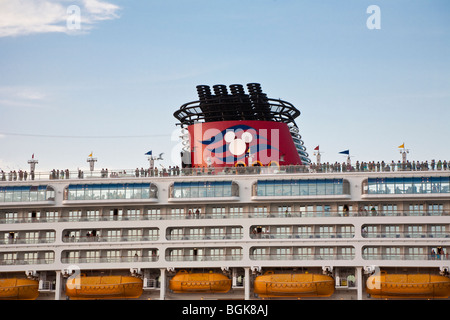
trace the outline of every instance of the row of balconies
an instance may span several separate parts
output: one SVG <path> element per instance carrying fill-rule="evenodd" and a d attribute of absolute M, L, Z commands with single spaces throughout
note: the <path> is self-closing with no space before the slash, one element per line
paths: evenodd
<path fill-rule="evenodd" d="M 346 239 L 355 237 L 355 227 L 351 225 L 254 225 L 249 228 L 248 236 L 253 239 Z M 155 227 L 148 228 L 121 228 L 81 229 L 66 229 L 62 231 L 62 241 L 66 243 L 111 242 L 156 241 L 160 240 L 160 229 Z M 430 225 L 405 225 L 401 224 L 391 225 L 376 225 L 368 224 L 362 226 L 361 235 L 365 238 L 409 238 L 413 239 L 436 238 L 450 238 L 450 224 Z M 165 240 L 236 240 L 244 238 L 243 226 L 195 226 L 179 227 L 167 227 Z M 56 242 L 56 230 L 16 230 L 0 231 L 0 245 L 21 244 L 46 244 Z"/>
<path fill-rule="evenodd" d="M 249 248 L 248 257 L 252 260 L 258 261 L 307 260 L 353 260 L 356 256 L 355 248 L 350 246 L 257 246 Z M 146 248 L 144 249 L 129 249 L 67 250 L 63 251 L 61 255 L 61 262 L 67 264 L 96 263 L 120 263 L 143 262 L 158 262 L 161 258 L 158 248 Z M 448 254 L 450 247 L 434 246 L 364 246 L 361 255 L 364 260 L 419 260 L 423 261 L 442 260 L 449 260 Z M 190 262 L 213 261 L 239 261 L 244 259 L 244 249 L 240 247 L 184 247 L 180 248 L 166 248 L 164 258 L 166 262 Z M 55 253 L 51 251 L 29 251 L 25 252 L 0 252 L 0 265 L 20 265 L 51 264 L 56 261 Z"/>
<path fill-rule="evenodd" d="M 133 221 L 156 220 L 172 220 L 205 219 L 266 218 L 312 218 L 335 217 L 351 218 L 362 217 L 420 216 L 450 216 L 449 212 L 444 210 L 431 212 L 425 211 L 399 211 L 386 213 L 380 212 L 376 214 L 372 213 L 367 214 L 353 213 L 351 212 L 347 214 L 335 211 L 307 211 L 301 212 L 283 211 L 270 211 L 266 208 L 263 210 L 246 211 L 232 212 L 223 210 L 219 212 L 209 212 L 205 213 L 201 211 L 197 213 L 186 210 L 174 210 L 166 213 L 162 213 L 151 209 L 146 210 L 141 213 L 140 209 L 134 210 L 133 208 L 133 213 L 124 212 L 114 213 L 113 210 L 89 210 L 83 209 L 75 212 L 64 210 L 62 213 L 58 211 L 35 211 L 31 212 L 27 211 L 0 211 L 0 224 L 33 223 L 75 222 L 112 221 Z"/>

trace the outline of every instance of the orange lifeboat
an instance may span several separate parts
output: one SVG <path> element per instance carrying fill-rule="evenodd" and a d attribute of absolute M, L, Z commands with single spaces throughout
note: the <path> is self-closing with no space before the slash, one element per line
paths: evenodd
<path fill-rule="evenodd" d="M 382 271 L 380 275 L 373 275 L 369 277 L 366 283 L 366 292 L 375 298 L 448 298 L 450 294 L 450 279 L 445 276 L 426 274 L 388 274 Z"/>
<path fill-rule="evenodd" d="M 263 275 L 257 276 L 254 282 L 254 293 L 262 297 L 330 297 L 334 292 L 334 279 L 330 276 L 319 274 L 276 274 L 272 271 L 268 271 Z"/>
<path fill-rule="evenodd" d="M 223 293 L 228 292 L 231 288 L 231 279 L 224 275 L 219 273 L 189 273 L 185 270 L 181 270 L 169 281 L 169 287 L 173 292 L 178 293 L 200 292 Z"/>
<path fill-rule="evenodd" d="M 39 296 L 38 288 L 39 282 L 36 280 L 16 278 L 9 278 L 7 279 L 0 279 L 0 300 L 34 300 Z"/>
<path fill-rule="evenodd" d="M 81 277 L 73 278 L 69 278 L 66 283 L 66 295 L 74 300 L 101 299 L 124 299 L 139 298 L 143 291 L 143 283 L 142 279 L 130 276 L 91 276 L 87 277 L 82 275 Z"/>

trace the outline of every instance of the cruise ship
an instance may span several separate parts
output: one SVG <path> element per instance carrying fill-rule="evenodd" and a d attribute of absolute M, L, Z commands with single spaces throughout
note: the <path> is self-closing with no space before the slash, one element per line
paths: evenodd
<path fill-rule="evenodd" d="M 116 170 L 66 171 L 35 172 L 36 159 L 30 160 L 30 172 L 0 172 L 0 300 L 96 300 L 107 299 L 150 300 L 319 300 L 448 299 L 450 293 L 449 262 L 450 238 L 450 167 L 444 162 L 353 163 L 335 164 L 311 163 L 295 120 L 301 112 L 288 101 L 268 98 L 258 83 L 248 83 L 246 91 L 242 85 L 197 85 L 198 100 L 182 105 L 173 113 L 180 127 L 183 145 L 179 166 L 161 170 L 151 156 L 149 169 Z M 88 161 L 93 165 L 96 159 L 89 156 Z"/>

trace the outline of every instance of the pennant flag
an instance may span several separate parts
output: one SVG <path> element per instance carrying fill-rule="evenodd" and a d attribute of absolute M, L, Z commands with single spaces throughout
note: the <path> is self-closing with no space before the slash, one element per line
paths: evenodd
<path fill-rule="evenodd" d="M 92 157 L 93 155 L 93 153 L 91 152 L 88 157 Z"/>
<path fill-rule="evenodd" d="M 146 153 L 144 154 L 147 155 L 152 155 L 152 150 L 151 150 Z"/>
<path fill-rule="evenodd" d="M 398 147 L 399 148 L 404 148 L 404 143 Z"/>
<path fill-rule="evenodd" d="M 341 154 L 345 154 L 349 155 L 349 150 L 345 150 L 345 151 L 338 152 Z"/>
<path fill-rule="evenodd" d="M 319 148 L 319 145 L 313 150 L 317 150 L 318 152 Z"/>
<path fill-rule="evenodd" d="M 32 159 L 34 159 L 34 152 L 32 155 Z"/>

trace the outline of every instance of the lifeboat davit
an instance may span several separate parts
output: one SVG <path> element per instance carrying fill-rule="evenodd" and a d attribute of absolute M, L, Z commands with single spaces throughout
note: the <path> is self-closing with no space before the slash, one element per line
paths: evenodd
<path fill-rule="evenodd" d="M 143 283 L 142 279 L 130 276 L 82 276 L 81 277 L 69 278 L 66 283 L 66 295 L 74 300 L 101 299 L 126 299 L 139 298 L 143 291 Z"/>
<path fill-rule="evenodd" d="M 39 283 L 37 280 L 16 278 L 9 278 L 7 279 L 0 279 L 0 300 L 34 300 L 39 296 L 38 287 Z"/>
<path fill-rule="evenodd" d="M 450 294 L 450 279 L 445 276 L 426 274 L 388 274 L 382 271 L 380 275 L 373 275 L 369 277 L 366 283 L 366 292 L 375 298 L 448 298 Z"/>
<path fill-rule="evenodd" d="M 173 292 L 178 293 L 201 292 L 220 293 L 224 293 L 228 292 L 231 288 L 231 279 L 224 275 L 219 273 L 189 273 L 185 270 L 181 270 L 171 279 L 169 283 L 169 287 Z"/>
<path fill-rule="evenodd" d="M 319 274 L 276 274 L 272 271 L 268 271 L 263 275 L 257 276 L 254 282 L 254 293 L 258 294 L 261 297 L 328 297 L 332 295 L 335 289 L 334 284 L 334 279 L 330 276 Z"/>

